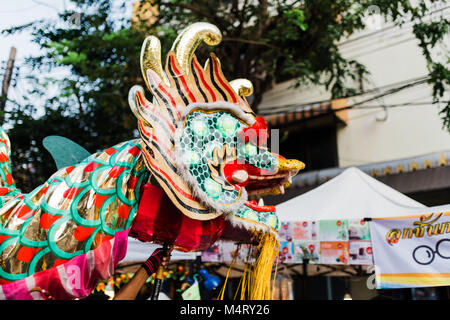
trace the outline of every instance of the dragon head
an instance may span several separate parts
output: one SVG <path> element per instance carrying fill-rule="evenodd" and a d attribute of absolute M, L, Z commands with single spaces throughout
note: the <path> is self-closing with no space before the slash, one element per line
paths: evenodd
<path fill-rule="evenodd" d="M 146 165 L 177 209 L 192 219 L 201 220 L 212 220 L 223 214 L 234 225 L 250 229 L 278 231 L 280 225 L 274 207 L 261 205 L 249 200 L 249 196 L 261 197 L 265 195 L 282 193 L 291 182 L 291 178 L 305 165 L 297 160 L 289 160 L 269 151 L 268 144 L 269 130 L 263 118 L 256 116 L 249 106 L 245 97 L 253 93 L 251 82 L 243 78 L 228 82 L 222 72 L 219 60 L 213 53 L 202 68 L 193 52 L 202 41 L 209 45 L 217 45 L 221 40 L 221 33 L 216 27 L 208 23 L 196 23 L 183 30 L 168 53 L 164 72 L 161 63 L 161 43 L 154 35 L 145 39 L 141 53 L 141 67 L 144 79 L 153 97 L 152 103 L 145 98 L 143 88 L 139 86 L 132 87 L 129 94 L 129 104 L 138 121 L 138 127 L 142 139 L 143 151 Z"/>

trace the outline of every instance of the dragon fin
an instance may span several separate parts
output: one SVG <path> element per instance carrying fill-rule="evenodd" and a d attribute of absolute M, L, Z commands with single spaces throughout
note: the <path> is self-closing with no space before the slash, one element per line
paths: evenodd
<path fill-rule="evenodd" d="M 69 166 L 74 165 L 80 162 L 91 155 L 86 149 L 69 139 L 61 136 L 52 135 L 47 137 L 43 139 L 43 145 L 49 152 L 53 158 L 56 164 L 58 170 L 65 167 Z"/>

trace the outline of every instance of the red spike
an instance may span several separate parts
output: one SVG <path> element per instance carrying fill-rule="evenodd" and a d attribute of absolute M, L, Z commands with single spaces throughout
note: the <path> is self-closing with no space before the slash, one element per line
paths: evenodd
<path fill-rule="evenodd" d="M 215 101 L 217 100 L 213 90 L 211 88 L 207 83 L 205 80 L 204 75 L 203 69 L 199 66 L 196 58 L 194 56 L 193 62 L 195 69 L 196 69 L 202 83 L 208 91 L 212 97 L 212 100 Z"/>
<path fill-rule="evenodd" d="M 187 85 L 185 78 L 182 73 L 178 70 L 176 63 L 174 61 L 175 59 L 173 55 L 170 58 L 171 64 L 174 71 L 177 76 L 179 76 L 179 78 L 182 84 L 184 89 L 188 94 L 189 99 L 194 103 L 197 101 Z"/>
<path fill-rule="evenodd" d="M 225 89 L 231 97 L 233 103 L 237 103 L 237 99 L 235 95 L 235 92 L 229 86 L 222 78 L 219 72 L 220 68 L 218 65 L 218 61 L 214 54 L 211 54 L 211 57 L 213 61 L 214 74 L 215 74 L 220 83 Z"/>

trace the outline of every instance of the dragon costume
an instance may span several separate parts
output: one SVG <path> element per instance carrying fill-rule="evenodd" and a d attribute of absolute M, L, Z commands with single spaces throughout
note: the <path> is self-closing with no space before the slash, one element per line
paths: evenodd
<path fill-rule="evenodd" d="M 23 194 L 16 188 L 11 173 L 9 140 L 5 132 L 1 132 L 0 155 L 0 299 L 42 299 L 41 293 L 29 291 L 35 287 L 43 288 L 56 299 L 80 298 L 89 295 L 98 280 L 108 278 L 120 260 L 125 256 L 128 235 L 144 241 L 173 245 L 175 249 L 183 251 L 204 251 L 220 238 L 242 242 L 259 241 L 251 235 L 267 234 L 275 238 L 280 225 L 273 206 L 258 206 L 256 201 L 248 201 L 251 195 L 279 194 L 290 184 L 290 178 L 305 166 L 298 160 L 287 160 L 267 148 L 268 129 L 264 120 L 253 113 L 245 97 L 252 93 L 251 83 L 243 78 L 228 82 L 222 72 L 219 60 L 213 53 L 202 68 L 193 52 L 202 41 L 209 45 L 217 45 L 221 40 L 221 32 L 209 23 L 195 23 L 181 32 L 167 56 L 164 71 L 161 64 L 160 41 L 152 35 L 145 39 L 141 53 L 141 66 L 143 77 L 153 97 L 152 103 L 146 99 L 143 87 L 132 86 L 128 98 L 131 109 L 137 118 L 140 138 L 120 143 L 101 152 L 95 153 L 78 163 L 61 168 L 44 183 L 28 194 Z"/>

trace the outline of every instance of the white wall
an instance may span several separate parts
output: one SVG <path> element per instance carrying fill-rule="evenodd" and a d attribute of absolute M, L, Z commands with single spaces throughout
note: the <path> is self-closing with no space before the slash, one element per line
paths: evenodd
<path fill-rule="evenodd" d="M 429 104 L 423 105 L 413 105 L 389 108 L 386 114 L 382 108 L 371 108 L 375 106 L 385 104 L 389 105 L 407 103 L 432 102 L 432 91 L 429 85 L 425 84 L 410 88 L 374 101 L 365 103 L 361 109 L 349 110 L 347 126 L 337 131 L 339 164 L 342 167 L 411 157 L 439 151 L 450 150 L 450 135 L 442 126 L 438 106 Z M 365 65 L 370 72 L 369 83 L 364 84 L 365 90 L 386 86 L 422 77 L 427 75 L 426 63 L 412 31 L 412 24 L 405 25 L 401 28 L 395 26 L 391 23 L 382 23 L 379 29 L 363 31 L 340 43 L 340 49 L 344 57 L 348 59 L 355 59 Z M 302 104 L 329 99 L 331 95 L 322 88 L 316 87 L 306 87 L 298 89 L 289 89 L 292 81 L 278 85 L 264 95 L 260 110 L 274 106 L 294 104 Z M 369 96 L 349 99 L 349 104 L 364 100 Z M 445 15 L 449 16 L 450 10 L 446 9 Z M 441 47 L 436 50 L 437 55 Z"/>

